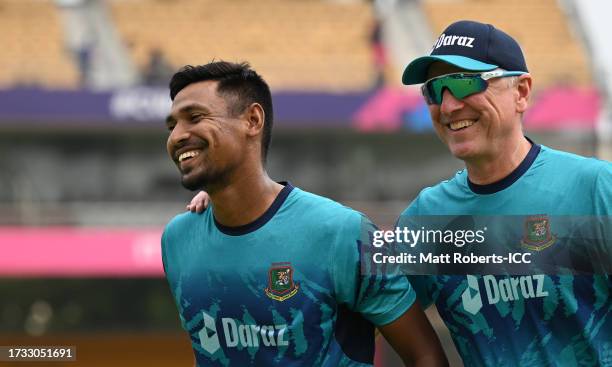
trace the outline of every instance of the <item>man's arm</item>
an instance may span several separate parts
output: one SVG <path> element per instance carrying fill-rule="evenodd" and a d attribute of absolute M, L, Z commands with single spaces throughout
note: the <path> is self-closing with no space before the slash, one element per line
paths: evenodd
<path fill-rule="evenodd" d="M 448 362 L 436 334 L 416 299 L 416 294 L 411 284 L 399 268 L 383 265 L 373 262 L 371 253 L 374 246 L 372 242 L 378 229 L 366 216 L 361 216 L 360 221 L 345 220 L 341 229 L 350 233 L 348 237 L 358 233 L 358 246 L 338 246 L 334 255 L 332 266 L 338 302 L 347 303 L 354 311 L 358 312 L 375 325 L 402 359 L 406 366 L 447 366 Z"/>
<path fill-rule="evenodd" d="M 401 358 L 406 366 L 448 366 L 448 362 L 439 340 L 427 318 L 419 305 L 416 301 L 404 314 L 394 321 L 386 325 L 378 326 L 378 328 L 385 338 Z"/>

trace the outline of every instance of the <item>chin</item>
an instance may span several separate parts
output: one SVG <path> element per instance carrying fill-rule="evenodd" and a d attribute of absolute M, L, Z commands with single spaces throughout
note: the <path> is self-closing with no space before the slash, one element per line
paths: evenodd
<path fill-rule="evenodd" d="M 470 146 L 466 144 L 460 144 L 456 145 L 449 145 L 449 149 L 452 155 L 457 158 L 461 160 L 465 160 L 473 157 L 477 155 L 477 153 L 476 148 L 475 150 L 473 146 Z"/>
<path fill-rule="evenodd" d="M 203 189 L 204 186 L 200 181 L 196 180 L 190 179 L 183 177 L 181 181 L 182 186 L 191 191 L 195 191 L 198 190 Z"/>
<path fill-rule="evenodd" d="M 192 171 L 193 172 L 183 174 L 181 177 L 181 182 L 182 186 L 191 191 L 201 190 L 206 186 L 208 179 L 202 174 L 196 174 Z"/>
<path fill-rule="evenodd" d="M 226 187 L 229 183 L 228 176 L 222 172 L 214 171 L 198 170 L 183 174 L 181 177 L 182 186 L 191 191 L 202 190 L 209 191 L 221 187 Z"/>

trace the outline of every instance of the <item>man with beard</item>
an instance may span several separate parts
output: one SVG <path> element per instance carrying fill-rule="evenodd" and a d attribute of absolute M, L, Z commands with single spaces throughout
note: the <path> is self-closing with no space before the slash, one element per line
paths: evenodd
<path fill-rule="evenodd" d="M 415 300 L 415 294 L 405 277 L 385 275 L 381 273 L 361 274 L 359 246 L 365 245 L 361 230 L 374 231 L 372 224 L 359 213 L 330 200 L 303 191 L 286 182 L 277 183 L 268 177 L 264 166 L 270 140 L 273 117 L 271 94 L 265 81 L 246 64 L 215 62 L 201 66 L 186 66 L 174 75 L 170 83 L 172 108 L 166 122 L 170 132 L 167 143 L 168 153 L 179 169 L 183 186 L 191 190 L 205 189 L 210 197 L 210 206 L 201 214 L 188 212 L 177 216 L 166 226 L 162 239 L 162 253 L 165 272 L 176 302 L 183 326 L 190 335 L 197 365 L 242 366 L 290 365 L 295 366 L 362 366 L 373 364 L 374 324 L 406 362 L 421 366 L 445 365 L 446 361 L 436 336 Z"/>

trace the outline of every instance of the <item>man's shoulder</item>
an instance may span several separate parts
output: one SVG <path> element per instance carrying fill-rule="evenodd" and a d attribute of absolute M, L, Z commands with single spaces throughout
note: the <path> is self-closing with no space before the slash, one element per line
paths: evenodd
<path fill-rule="evenodd" d="M 298 189 L 294 198 L 289 204 L 287 209 L 292 211 L 303 220 L 298 221 L 304 225 L 316 226 L 318 230 L 322 230 L 326 228 L 330 231 L 339 231 L 341 228 L 352 232 L 356 230 L 365 222 L 370 222 L 365 215 L 332 199 Z"/>
<path fill-rule="evenodd" d="M 296 203 L 301 210 L 308 210 L 310 213 L 319 215 L 344 218 L 351 217 L 358 217 L 362 214 L 357 211 L 338 202 L 332 199 L 315 194 L 304 190 L 296 189 Z"/>
<path fill-rule="evenodd" d="M 417 214 L 412 212 L 417 206 L 422 209 L 438 202 L 446 202 L 465 194 L 466 184 L 466 170 L 463 169 L 456 172 L 454 176 L 446 180 L 444 180 L 432 186 L 426 187 L 420 191 L 420 192 L 410 205 L 402 214 Z"/>
<path fill-rule="evenodd" d="M 178 214 L 171 219 L 167 224 L 164 231 L 166 233 L 173 231 L 182 232 L 190 228 L 195 224 L 203 222 L 203 218 L 208 214 L 209 209 L 208 208 L 202 213 L 193 213 L 188 211 Z"/>
<path fill-rule="evenodd" d="M 419 194 L 419 196 L 428 197 L 436 197 L 436 196 L 453 194 L 460 190 L 465 185 L 467 172 L 465 169 L 460 169 L 462 170 L 457 171 L 453 176 L 434 185 L 429 187 L 424 188 Z"/>
<path fill-rule="evenodd" d="M 542 145 L 541 147 L 542 159 L 552 161 L 557 161 L 569 164 L 576 165 L 598 165 L 608 163 L 608 162 L 600 160 L 594 157 L 589 157 L 570 152 L 560 150 L 548 147 L 549 146 Z"/>
<path fill-rule="evenodd" d="M 578 178 L 590 178 L 595 179 L 603 171 L 608 171 L 612 172 L 612 163 L 592 157 L 587 157 L 572 153 L 554 149 L 542 145 L 542 152 L 541 161 L 543 164 L 550 165 L 553 169 Z"/>

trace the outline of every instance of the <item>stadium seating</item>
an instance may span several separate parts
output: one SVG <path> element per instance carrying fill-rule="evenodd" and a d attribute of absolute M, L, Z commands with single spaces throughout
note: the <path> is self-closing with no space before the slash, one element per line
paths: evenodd
<path fill-rule="evenodd" d="M 430 22 L 433 31 L 438 35 L 447 25 L 456 20 L 471 19 L 493 24 L 511 34 L 521 44 L 531 73 L 534 77 L 534 87 L 538 89 L 558 84 L 587 85 L 592 83 L 589 66 L 586 53 L 570 23 L 561 10 L 556 0 L 532 0 L 528 1 L 516 0 L 466 0 L 462 1 L 440 0 L 428 0 L 423 2 L 423 9 Z"/>
<path fill-rule="evenodd" d="M 312 90 L 346 92 L 367 90 L 374 82 L 373 58 L 369 47 L 369 34 L 373 19 L 372 7 L 367 1 L 335 1 L 235 0 L 229 1 L 199 0 L 109 0 L 110 13 L 121 38 L 129 48 L 131 58 L 140 69 L 144 69 L 153 50 L 160 48 L 173 67 L 222 59 L 238 61 L 247 60 L 266 77 L 275 90 Z M 555 0 L 522 1 L 518 0 L 423 0 L 422 9 L 434 32 L 438 33 L 451 21 L 470 18 L 493 23 L 515 36 L 523 47 L 538 89 L 557 84 L 587 85 L 592 82 L 586 54 L 576 34 Z M 80 84 L 76 62 L 65 45 L 61 15 L 54 0 L 0 0 L 0 40 L 5 56 L 0 61 L 0 87 L 31 85 L 56 88 L 75 88 Z"/>
<path fill-rule="evenodd" d="M 177 67 L 187 64 L 201 64 L 212 60 L 249 61 L 255 69 L 261 72 L 274 90 L 313 90 L 350 91 L 367 89 L 373 82 L 372 59 L 369 48 L 369 35 L 372 19 L 372 11 L 368 2 L 345 2 L 265 0 L 252 1 L 244 0 L 223 1 L 205 0 L 115 0 L 110 2 L 112 15 L 120 33 L 130 49 L 134 60 L 139 67 L 144 68 L 153 49 L 160 48 L 171 64 Z"/>
<path fill-rule="evenodd" d="M 78 85 L 78 70 L 74 62 L 64 46 L 62 25 L 59 13 L 53 1 L 29 0 L 0 0 L 0 44 L 2 48 L 3 56 L 0 60 L 0 87 L 15 86 L 38 86 L 60 88 L 72 88 Z"/>

